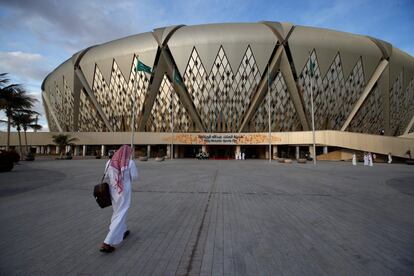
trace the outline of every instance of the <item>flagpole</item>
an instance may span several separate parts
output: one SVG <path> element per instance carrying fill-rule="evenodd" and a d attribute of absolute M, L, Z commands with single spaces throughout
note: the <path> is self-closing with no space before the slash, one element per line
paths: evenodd
<path fill-rule="evenodd" d="M 173 145 L 174 127 L 173 120 L 173 90 L 171 90 L 171 112 L 170 116 L 171 120 L 171 148 L 170 157 L 172 161 L 173 159 L 174 152 Z M 176 89 L 174 88 L 175 84 L 175 66 L 173 69 L 173 89 Z"/>
<path fill-rule="evenodd" d="M 268 62 L 268 82 L 267 80 L 268 86 L 268 119 L 269 137 L 269 162 L 271 162 L 271 115 L 270 110 L 271 106 L 270 99 L 270 67 Z"/>
<path fill-rule="evenodd" d="M 316 153 L 315 136 L 315 130 L 314 117 L 314 113 L 313 94 L 313 84 L 314 68 L 311 57 L 311 52 L 309 56 L 311 71 L 311 109 L 312 127 L 312 131 L 313 149 L 313 163 L 316 164 Z"/>
<path fill-rule="evenodd" d="M 134 159 L 135 157 L 134 139 L 135 127 L 135 109 L 136 95 L 137 79 L 137 73 L 138 71 L 136 67 L 135 68 L 135 77 L 133 89 L 133 94 L 132 119 L 132 124 L 131 143 L 132 153 L 131 158 Z M 137 67 L 139 63 L 139 58 L 137 55 Z"/>

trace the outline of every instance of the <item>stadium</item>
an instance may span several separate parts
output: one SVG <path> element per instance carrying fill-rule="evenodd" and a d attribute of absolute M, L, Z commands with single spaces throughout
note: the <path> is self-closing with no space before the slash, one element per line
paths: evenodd
<path fill-rule="evenodd" d="M 289 157 L 298 158 L 309 152 L 313 142 L 312 119 L 313 114 L 317 154 L 322 159 L 340 159 L 354 151 L 367 151 L 404 157 L 413 150 L 414 112 L 414 58 L 389 43 L 376 38 L 331 30 L 274 22 L 253 23 L 234 23 L 187 26 L 171 26 L 89 47 L 76 53 L 47 76 L 42 83 L 43 103 L 51 133 L 68 133 L 80 139 L 74 153 L 85 155 L 98 149 L 103 156 L 111 148 L 131 141 L 131 131 L 138 155 L 156 156 L 161 151 L 170 157 L 172 149 L 176 158 L 191 157 L 202 150 L 217 158 L 232 158 L 242 151 L 248 158 Z M 39 151 L 46 151 L 46 146 L 50 143 L 50 133 L 31 138 L 32 144 L 40 146 Z"/>

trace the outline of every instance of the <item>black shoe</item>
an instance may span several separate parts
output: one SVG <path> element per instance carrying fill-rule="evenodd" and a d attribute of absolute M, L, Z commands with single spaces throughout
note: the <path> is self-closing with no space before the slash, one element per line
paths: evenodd
<path fill-rule="evenodd" d="M 123 239 L 125 239 L 130 233 L 130 231 L 128 230 L 126 231 L 125 231 L 123 235 Z"/>
<path fill-rule="evenodd" d="M 113 253 L 111 252 L 115 251 L 115 247 L 112 246 L 108 244 L 104 243 L 103 243 L 100 249 L 101 252 L 108 253 Z"/>

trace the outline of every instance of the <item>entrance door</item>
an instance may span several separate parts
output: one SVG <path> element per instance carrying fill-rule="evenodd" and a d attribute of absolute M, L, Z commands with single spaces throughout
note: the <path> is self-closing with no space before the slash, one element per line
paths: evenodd
<path fill-rule="evenodd" d="M 207 150 L 211 159 L 222 159 L 227 160 L 236 158 L 235 157 L 235 146 L 223 145 L 212 145 L 208 146 Z"/>
<path fill-rule="evenodd" d="M 269 146 L 257 145 L 246 145 L 241 147 L 241 152 L 243 153 L 244 151 L 245 155 L 245 159 L 264 159 L 266 154 L 266 147 L 268 147 Z"/>
<path fill-rule="evenodd" d="M 195 158 L 197 154 L 201 151 L 201 146 L 197 145 L 187 145 L 183 146 L 179 146 L 180 154 L 181 152 L 182 153 L 182 157 L 187 158 Z M 181 154 L 180 155 L 181 158 Z"/>

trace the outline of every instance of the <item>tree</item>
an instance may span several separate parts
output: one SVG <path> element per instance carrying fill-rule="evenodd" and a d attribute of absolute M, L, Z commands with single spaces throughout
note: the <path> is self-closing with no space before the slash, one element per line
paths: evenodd
<path fill-rule="evenodd" d="M 34 114 L 38 114 L 37 112 L 29 110 L 17 110 L 12 113 L 11 120 L 11 125 L 15 127 L 18 132 L 19 142 L 19 148 L 21 159 L 23 159 L 22 151 L 21 138 L 21 131 L 23 127 L 25 138 L 25 153 L 28 154 L 27 140 L 27 136 L 26 132 L 28 127 L 33 124 L 34 124 L 36 120 L 33 116 Z"/>
<path fill-rule="evenodd" d="M 62 158 L 63 154 L 63 149 L 67 147 L 65 146 L 72 146 L 76 144 L 74 142 L 78 140 L 77 138 L 71 138 L 70 135 L 60 134 L 59 134 L 57 135 L 52 136 L 53 142 L 61 149 L 60 152 L 60 158 Z"/>
<path fill-rule="evenodd" d="M 21 120 L 22 127 L 24 131 L 25 141 L 26 154 L 28 154 L 29 153 L 28 148 L 27 137 L 27 133 L 26 133 L 28 128 L 33 128 L 31 129 L 38 130 L 42 128 L 42 126 L 38 124 L 37 123 L 37 117 L 39 114 L 38 112 L 32 111 L 26 111 L 27 113 L 22 116 L 22 122 Z"/>
<path fill-rule="evenodd" d="M 33 107 L 33 105 L 36 100 L 27 94 L 27 93 L 20 85 L 16 84 L 5 85 L 10 81 L 7 78 L 7 73 L 2 73 L 0 76 L 0 110 L 4 110 L 6 114 L 7 118 L 7 139 L 6 150 L 8 150 L 10 145 L 10 132 L 11 122 L 13 114 L 16 110 L 20 110 L 24 109 L 28 110 Z"/>
<path fill-rule="evenodd" d="M 20 134 L 22 123 L 24 119 L 25 114 L 22 112 L 12 112 L 11 115 L 10 122 L 11 120 L 11 125 L 15 127 L 18 132 L 19 149 L 20 157 L 21 161 L 23 158 L 21 142 L 21 132 Z"/>

